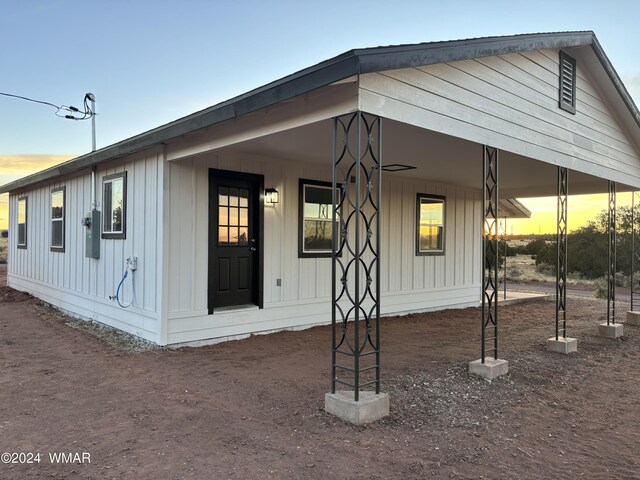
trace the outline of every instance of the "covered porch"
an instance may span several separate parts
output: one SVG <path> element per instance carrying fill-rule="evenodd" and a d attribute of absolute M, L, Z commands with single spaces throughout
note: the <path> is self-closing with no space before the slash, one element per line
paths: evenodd
<path fill-rule="evenodd" d="M 615 320 L 615 192 L 640 187 L 639 127 L 640 115 L 593 36 L 555 35 L 532 44 L 522 39 L 476 41 L 438 45 L 420 45 L 349 53 L 366 64 L 362 72 L 262 109 L 198 131 L 168 145 L 166 157 L 171 167 L 183 165 L 264 173 L 264 186 L 277 190 L 282 202 L 264 207 L 264 226 L 281 231 L 271 239 L 290 250 L 296 233 L 307 220 L 301 216 L 296 224 L 295 199 L 303 198 L 303 178 L 324 181 L 331 192 L 331 203 L 325 202 L 333 224 L 329 261 L 314 260 L 315 290 L 323 289 L 318 305 L 329 301 L 333 328 L 331 391 L 326 398 L 327 410 L 355 423 L 365 423 L 388 413 L 388 397 L 380 390 L 381 346 L 385 344 L 379 328 L 380 315 L 469 305 L 472 298 L 482 302 L 477 359 L 469 364 L 472 372 L 489 379 L 508 373 L 508 362 L 500 356 L 498 292 L 498 225 L 501 203 L 513 198 L 558 195 L 557 239 L 558 253 L 555 319 L 549 318 L 549 351 L 575 352 L 576 340 L 567 335 L 566 268 L 567 215 L 570 211 L 569 194 L 609 193 L 609 302 L 601 334 L 615 339 L 622 332 Z M 266 237 L 257 253 L 266 258 L 273 246 Z M 307 261 L 302 253 L 296 263 L 300 282 Z M 337 65 L 330 62 L 309 69 L 314 74 Z M 288 260 L 284 252 L 272 267 L 276 270 Z M 265 272 L 265 298 L 270 280 Z"/>
<path fill-rule="evenodd" d="M 422 183 L 424 192 L 447 198 L 447 192 L 461 189 L 472 205 L 456 212 L 456 204 L 446 206 L 448 226 L 443 256 L 421 257 L 422 272 L 430 272 L 435 278 L 456 275 L 456 269 L 470 268 L 472 284 L 483 306 L 478 332 L 479 360 L 471 363 L 471 371 L 489 379 L 508 372 L 507 363 L 500 358 L 498 307 L 502 296 L 497 277 L 499 256 L 486 253 L 497 247 L 496 220 L 507 214 L 514 215 L 511 198 L 558 195 L 560 208 L 558 223 L 560 258 L 566 249 L 566 216 L 570 208 L 568 193 L 605 193 L 615 184 L 588 173 L 571 170 L 518 154 L 485 146 L 466 139 L 428 130 L 377 116 L 357 111 L 300 126 L 189 155 L 186 160 L 177 154 L 169 161 L 179 164 L 185 161 L 198 163 L 203 167 L 214 166 L 210 160 L 212 153 L 218 159 L 242 159 L 241 170 L 250 171 L 250 160 L 268 163 L 277 159 L 292 159 L 308 171 L 324 172 L 321 179 L 332 182 L 338 194 L 334 200 L 335 222 L 334 231 L 341 231 L 344 241 L 335 243 L 333 260 L 325 259 L 324 264 L 333 265 L 328 291 L 333 295 L 331 302 L 334 329 L 332 391 L 327 398 L 327 410 L 356 423 L 363 423 L 386 412 L 388 401 L 380 389 L 382 357 L 379 350 L 384 348 L 384 333 L 379 330 L 380 309 L 390 286 L 389 266 L 406 261 L 406 253 L 391 261 L 381 258 L 386 254 L 394 257 L 397 253 L 382 246 L 394 237 L 391 231 L 411 245 L 416 237 L 415 204 L 399 205 L 391 200 L 394 188 L 403 188 L 403 180 Z M 278 177 L 265 175 L 265 185 L 278 191 L 280 203 L 265 206 L 266 229 L 274 218 L 286 216 L 295 203 L 286 200 L 298 197 L 299 191 L 290 191 L 294 183 Z M 556 318 L 549 318 L 548 333 L 551 342 L 567 342 L 566 272 L 561 265 L 556 296 Z M 469 221 L 476 237 L 469 259 L 446 254 L 459 229 Z M 615 325 L 615 315 L 609 306 L 607 321 Z M 630 190 L 631 186 L 617 183 L 617 190 Z M 410 198 L 419 193 L 413 186 Z"/>

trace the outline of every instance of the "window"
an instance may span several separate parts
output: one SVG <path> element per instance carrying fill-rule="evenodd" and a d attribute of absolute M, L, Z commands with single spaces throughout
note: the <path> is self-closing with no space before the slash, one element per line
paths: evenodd
<path fill-rule="evenodd" d="M 27 197 L 23 197 L 18 199 L 18 235 L 17 248 L 27 248 Z"/>
<path fill-rule="evenodd" d="M 64 252 L 65 245 L 64 242 L 65 216 L 65 186 L 51 190 L 51 251 L 59 251 Z"/>
<path fill-rule="evenodd" d="M 220 185 L 218 191 L 218 246 L 236 246 L 249 245 L 249 189 L 228 187 Z"/>
<path fill-rule="evenodd" d="M 331 183 L 300 179 L 299 188 L 299 257 L 330 257 L 332 252 L 332 219 L 333 211 L 332 188 Z M 336 189 L 338 204 L 340 197 L 340 190 Z"/>
<path fill-rule="evenodd" d="M 417 224 L 416 233 L 416 255 L 423 255 L 444 254 L 445 210 L 445 197 L 433 195 L 417 194 L 416 220 Z"/>
<path fill-rule="evenodd" d="M 109 175 L 103 178 L 103 221 L 102 238 L 109 239 L 126 239 L 126 183 L 127 177 L 126 172 Z"/>
<path fill-rule="evenodd" d="M 576 113 L 576 60 L 564 52 L 560 50 L 559 73 L 559 107 L 568 112 L 574 114 Z"/>

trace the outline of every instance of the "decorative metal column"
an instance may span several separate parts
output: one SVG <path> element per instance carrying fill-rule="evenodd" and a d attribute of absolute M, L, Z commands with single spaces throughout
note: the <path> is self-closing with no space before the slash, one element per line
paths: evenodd
<path fill-rule="evenodd" d="M 502 276 L 500 278 L 500 283 L 502 287 L 503 293 L 503 299 L 506 300 L 507 298 L 507 261 L 508 257 L 507 230 L 507 219 L 508 218 L 504 217 L 499 220 L 500 244 L 503 245 L 503 249 L 501 253 L 502 263 L 499 268 L 500 268 L 502 272 Z"/>
<path fill-rule="evenodd" d="M 484 181 L 482 202 L 483 218 L 483 250 L 482 283 L 483 288 L 482 297 L 482 337 L 481 362 L 485 364 L 485 357 L 489 355 L 494 359 L 498 360 L 498 273 L 499 261 L 498 238 L 498 164 L 499 158 L 498 149 L 484 145 L 483 150 L 483 177 Z"/>
<path fill-rule="evenodd" d="M 332 307 L 332 370 L 331 393 L 335 395 L 337 383 L 353 389 L 354 401 L 359 400 L 361 390 L 375 388 L 375 393 L 380 394 L 380 265 L 379 261 L 380 245 L 381 157 L 381 117 L 358 112 L 334 118 L 333 185 Z"/>
<path fill-rule="evenodd" d="M 563 167 L 558 167 L 557 182 L 557 253 L 556 276 L 556 330 L 555 339 L 557 340 L 561 337 L 567 337 L 566 333 L 566 288 L 567 266 L 567 231 L 568 209 L 568 170 Z"/>
<path fill-rule="evenodd" d="M 637 209 L 640 202 L 640 191 L 632 191 L 632 247 L 631 270 L 631 292 L 631 304 L 630 309 L 632 312 L 640 310 L 640 279 L 638 279 L 636 273 L 640 266 L 640 230 L 637 225 L 638 220 Z"/>
<path fill-rule="evenodd" d="M 607 224 L 608 236 L 608 273 L 607 280 L 608 284 L 607 293 L 607 325 L 615 324 L 615 293 L 616 256 L 616 182 L 608 180 L 608 220 Z"/>

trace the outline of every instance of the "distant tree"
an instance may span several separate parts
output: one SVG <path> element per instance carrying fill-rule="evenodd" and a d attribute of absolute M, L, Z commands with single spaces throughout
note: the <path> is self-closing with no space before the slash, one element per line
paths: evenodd
<path fill-rule="evenodd" d="M 510 256 L 515 256 L 520 253 L 518 248 L 510 246 L 506 240 L 502 239 L 500 240 L 499 241 L 499 250 L 501 255 L 509 257 Z"/>
<path fill-rule="evenodd" d="M 595 279 L 608 273 L 608 210 L 602 210 L 586 225 L 568 234 L 568 262 L 567 269 L 569 273 L 578 273 L 587 278 Z M 629 276 L 631 272 L 632 238 L 632 209 L 627 206 L 617 207 L 616 218 L 616 232 L 617 236 L 616 255 L 616 270 Z M 555 242 L 550 242 L 545 248 L 541 248 L 536 255 L 536 265 L 547 264 L 555 269 L 557 258 L 557 248 Z M 640 228 L 640 219 L 635 219 L 637 228 Z"/>
<path fill-rule="evenodd" d="M 527 244 L 524 248 L 524 252 L 523 253 L 531 255 L 537 255 L 541 250 L 547 246 L 547 242 L 543 239 L 535 239 Z"/>

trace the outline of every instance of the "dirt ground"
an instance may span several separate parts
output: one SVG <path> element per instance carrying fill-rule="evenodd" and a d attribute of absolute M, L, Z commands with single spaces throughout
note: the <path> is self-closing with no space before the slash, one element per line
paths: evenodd
<path fill-rule="evenodd" d="M 174 350 L 144 348 L 114 334 L 67 319 L 29 296 L 0 287 L 0 451 L 41 453 L 40 464 L 0 464 L 1 479 L 291 479 L 401 479 L 432 478 L 479 479 L 640 478 L 638 447 L 640 443 L 640 330 L 629 326 L 620 340 L 598 338 L 596 325 L 605 319 L 605 302 L 596 299 L 570 298 L 570 334 L 579 339 L 578 353 L 567 356 L 545 352 L 545 340 L 553 334 L 554 303 L 539 301 L 500 308 L 502 357 L 510 361 L 510 374 L 490 382 L 467 374 L 467 363 L 479 357 L 479 309 L 452 310 L 382 320 L 383 390 L 391 395 L 391 416 L 365 427 L 351 426 L 323 412 L 323 396 L 329 387 L 330 329 L 326 327 L 261 336 L 209 347 Z M 50 463 L 49 452 L 90 453 L 90 463 Z"/>

